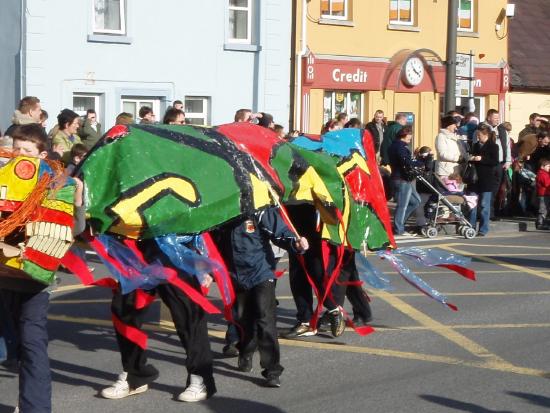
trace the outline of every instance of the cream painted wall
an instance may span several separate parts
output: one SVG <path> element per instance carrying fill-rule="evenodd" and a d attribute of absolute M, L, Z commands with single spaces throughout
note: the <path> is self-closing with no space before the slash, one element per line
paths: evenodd
<path fill-rule="evenodd" d="M 310 94 L 310 116 L 309 133 L 314 134 L 320 134 L 323 126 L 323 110 L 324 89 L 311 89 Z"/>
<path fill-rule="evenodd" d="M 536 112 L 542 115 L 550 115 L 550 94 L 538 93 L 511 92 L 506 95 L 506 103 L 508 110 L 508 119 L 513 125 L 512 136 L 516 137 L 529 121 L 529 115 L 534 112 Z"/>
<path fill-rule="evenodd" d="M 417 31 L 388 30 L 389 16 L 389 0 L 350 0 L 352 7 L 350 26 L 319 23 L 321 0 L 311 0 L 308 4 L 308 25 L 307 44 L 314 54 L 332 54 L 354 56 L 383 57 L 389 58 L 399 50 L 407 48 L 413 49 L 426 48 L 432 49 L 444 59 L 445 55 L 447 12 L 448 0 L 417 0 Z M 507 59 L 507 38 L 499 40 L 495 31 L 495 22 L 501 11 L 507 4 L 506 0 L 476 0 L 477 23 L 476 32 L 472 37 L 458 36 L 458 52 L 475 51 L 476 55 L 485 54 L 483 59 L 476 58 L 476 63 L 496 64 Z M 301 2 L 298 2 L 298 16 L 301 16 Z M 301 20 L 299 17 L 297 33 L 300 33 Z M 298 50 L 300 40 L 298 35 L 297 42 Z"/>

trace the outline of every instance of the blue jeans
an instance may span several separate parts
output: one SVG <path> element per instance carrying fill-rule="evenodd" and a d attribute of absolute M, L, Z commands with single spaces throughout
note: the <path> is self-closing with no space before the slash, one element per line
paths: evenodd
<path fill-rule="evenodd" d="M 47 350 L 48 345 L 47 314 L 49 303 L 49 296 L 48 292 L 32 293 L 25 293 L 0 289 L 0 294 L 5 306 L 9 308 L 17 327 L 20 356 L 19 379 L 19 409 L 23 412 L 30 412 L 51 413 L 51 377 L 49 361 Z"/>
<path fill-rule="evenodd" d="M 483 192 L 481 193 L 477 193 L 478 197 L 478 207 L 473 209 L 470 214 L 470 218 L 469 220 L 471 225 L 476 229 L 477 217 L 477 209 L 480 208 L 480 223 L 478 232 L 483 235 L 487 234 L 489 230 L 490 215 L 491 211 L 492 192 Z"/>
<path fill-rule="evenodd" d="M 7 305 L 5 307 L 0 294 L 0 361 L 9 360 L 17 360 L 17 349 L 15 331 L 13 321 L 9 315 Z"/>
<path fill-rule="evenodd" d="M 394 190 L 394 198 L 397 204 L 394 215 L 394 228 L 396 235 L 404 234 L 405 229 L 405 223 L 409 217 L 421 203 L 421 199 L 416 191 L 414 181 L 407 181 L 399 179 L 393 179 L 392 182 Z"/>

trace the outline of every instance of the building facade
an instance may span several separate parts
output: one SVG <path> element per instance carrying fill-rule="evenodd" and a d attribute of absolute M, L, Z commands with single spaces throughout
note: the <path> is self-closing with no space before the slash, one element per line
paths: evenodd
<path fill-rule="evenodd" d="M 165 110 L 176 99 L 184 101 L 188 121 L 197 124 L 218 124 L 232 122 L 236 109 L 245 108 L 272 113 L 277 122 L 287 125 L 289 117 L 289 61 L 291 38 L 291 0 L 204 0 L 198 3 L 187 0 L 166 0 L 156 3 L 133 0 L 5 0 L 0 18 L 0 53 L 9 67 L 0 77 L 0 86 L 14 92 L 0 97 L 0 128 L 5 129 L 20 96 L 31 95 L 39 97 L 50 116 L 49 127 L 53 126 L 58 110 L 67 107 L 81 113 L 92 107 L 96 110 L 102 123 L 107 127 L 113 126 L 116 114 L 125 111 L 137 116 L 141 106 L 151 106 L 160 121 Z"/>
<path fill-rule="evenodd" d="M 513 137 L 517 135 L 529 121 L 530 113 L 538 113 L 550 119 L 550 73 L 546 69 L 550 63 L 550 33 L 545 30 L 537 30 L 536 28 L 543 27 L 550 18 L 550 10 L 548 2 L 544 0 L 525 0 L 516 5 L 515 16 L 510 22 L 508 31 L 510 72 L 511 76 L 511 85 L 510 92 L 507 96 L 507 105 L 510 115 L 509 119 L 513 126 Z"/>
<path fill-rule="evenodd" d="M 296 0 L 296 10 L 295 77 L 293 109 L 295 126 L 305 132 L 319 133 L 323 123 L 342 111 L 367 123 L 377 109 L 383 110 L 389 121 L 399 112 L 406 113 L 415 135 L 414 145 L 432 145 L 439 128 L 439 119 L 442 111 L 445 82 L 445 61 L 448 1 L 394 0 L 367 1 L 355 0 L 320 0 L 302 1 Z M 475 104 L 475 112 L 482 116 L 490 107 L 505 111 L 505 95 L 508 88 L 507 42 L 496 29 L 507 4 L 506 0 L 483 1 L 479 0 L 460 0 L 458 33 L 459 73 L 469 70 L 469 55 L 473 58 L 473 94 L 469 93 L 470 81 L 457 81 L 457 89 L 465 97 L 457 99 L 457 108 L 466 112 Z"/>

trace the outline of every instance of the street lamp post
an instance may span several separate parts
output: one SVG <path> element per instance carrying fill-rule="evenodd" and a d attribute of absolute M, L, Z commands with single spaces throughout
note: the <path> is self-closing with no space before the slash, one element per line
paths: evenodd
<path fill-rule="evenodd" d="M 449 0 L 448 20 L 447 29 L 446 69 L 445 98 L 445 114 L 456 108 L 456 64 L 457 42 L 457 32 L 458 10 L 458 0 Z"/>

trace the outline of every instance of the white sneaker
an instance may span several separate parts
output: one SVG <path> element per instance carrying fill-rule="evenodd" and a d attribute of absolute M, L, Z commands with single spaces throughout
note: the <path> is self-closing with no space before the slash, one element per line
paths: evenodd
<path fill-rule="evenodd" d="M 108 399 L 121 399 L 125 397 L 142 393 L 148 390 L 148 385 L 144 385 L 139 387 L 135 389 L 130 389 L 127 380 L 127 372 L 122 372 L 118 377 L 117 381 L 114 382 L 110 387 L 106 388 L 101 391 L 101 396 Z"/>
<path fill-rule="evenodd" d="M 196 402 L 204 400 L 207 398 L 207 391 L 202 377 L 197 375 L 190 375 L 190 384 L 178 397 L 178 401 L 191 402 Z"/>

